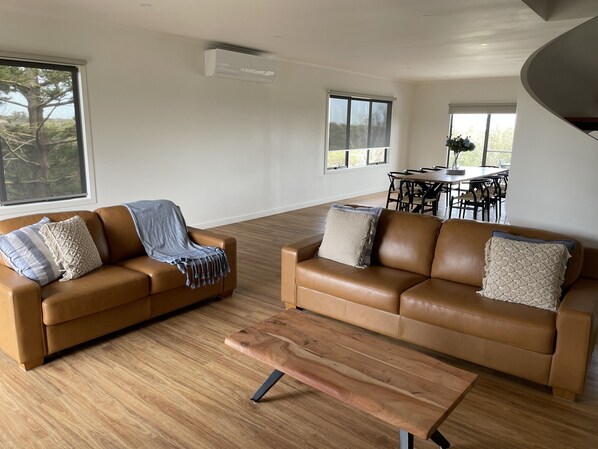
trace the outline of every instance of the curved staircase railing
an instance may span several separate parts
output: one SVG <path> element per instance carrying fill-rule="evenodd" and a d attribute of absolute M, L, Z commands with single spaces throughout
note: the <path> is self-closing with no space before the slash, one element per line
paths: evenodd
<path fill-rule="evenodd" d="M 525 63 L 521 72 L 521 80 L 525 89 L 540 104 L 551 112 L 594 138 L 598 140 L 598 54 L 595 43 L 598 42 L 598 15 L 556 38 L 535 52 Z"/>

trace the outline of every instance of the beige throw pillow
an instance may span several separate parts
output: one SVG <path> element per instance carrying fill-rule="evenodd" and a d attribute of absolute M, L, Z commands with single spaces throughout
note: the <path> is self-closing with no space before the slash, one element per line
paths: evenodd
<path fill-rule="evenodd" d="M 318 252 L 318 256 L 356 267 L 363 268 L 369 266 L 372 248 L 378 221 L 382 208 L 373 208 L 357 207 L 333 205 L 329 211 L 327 216 L 324 236 Z"/>
<path fill-rule="evenodd" d="M 42 226 L 40 232 L 58 264 L 64 272 L 61 281 L 66 281 L 78 278 L 95 269 L 101 266 L 102 262 L 96 246 L 83 219 L 79 216 L 75 216 L 62 222 L 48 223 Z"/>
<path fill-rule="evenodd" d="M 486 259 L 485 274 L 482 290 L 478 293 L 488 298 L 498 300 L 517 303 L 549 310 L 556 311 L 559 301 L 568 260 L 570 256 L 566 246 L 561 243 L 533 243 L 493 237 L 487 242 L 485 254 Z"/>

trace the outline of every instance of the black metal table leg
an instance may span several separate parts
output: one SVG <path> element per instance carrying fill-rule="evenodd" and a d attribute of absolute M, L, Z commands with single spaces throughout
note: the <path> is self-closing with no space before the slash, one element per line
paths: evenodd
<path fill-rule="evenodd" d="M 447 449 L 450 447 L 450 443 L 437 429 L 430 437 L 431 440 L 441 448 L 439 449 Z"/>
<path fill-rule="evenodd" d="M 408 432 L 403 429 L 400 429 L 400 449 L 414 449 L 414 435 Z M 433 442 L 438 445 L 440 449 L 447 449 L 451 446 L 447 439 L 437 430 L 429 437 Z"/>
<path fill-rule="evenodd" d="M 402 429 L 400 429 L 400 449 L 413 449 L 414 447 L 414 435 Z"/>
<path fill-rule="evenodd" d="M 275 369 L 268 378 L 256 392 L 251 398 L 251 401 L 259 402 L 264 395 L 271 389 L 284 374 L 284 373 L 280 371 Z"/>

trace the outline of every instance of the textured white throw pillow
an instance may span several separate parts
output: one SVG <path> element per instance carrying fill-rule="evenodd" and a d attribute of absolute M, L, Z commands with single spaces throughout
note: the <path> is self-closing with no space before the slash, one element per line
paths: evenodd
<path fill-rule="evenodd" d="M 369 208 L 333 205 L 329 211 L 327 216 L 324 236 L 318 252 L 318 256 L 356 267 L 364 268 L 370 265 L 370 257 L 378 221 L 382 208 Z"/>
<path fill-rule="evenodd" d="M 42 226 L 40 232 L 51 251 L 56 261 L 64 272 L 61 282 L 78 278 L 95 269 L 101 266 L 102 262 L 96 246 L 83 219 L 79 216 L 75 216 L 62 222 L 48 223 Z"/>
<path fill-rule="evenodd" d="M 517 303 L 549 310 L 556 311 L 560 297 L 568 259 L 570 255 L 565 245 L 561 243 L 532 243 L 507 239 L 497 237 L 493 237 L 487 242 L 485 255 L 486 259 L 485 274 L 482 290 L 478 293 L 488 298 L 498 300 Z"/>

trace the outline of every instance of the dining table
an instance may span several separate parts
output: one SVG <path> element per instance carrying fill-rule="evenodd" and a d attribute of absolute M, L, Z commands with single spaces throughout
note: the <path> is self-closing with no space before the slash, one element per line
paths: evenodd
<path fill-rule="evenodd" d="M 444 185 L 450 185 L 459 184 L 462 182 L 472 181 L 481 178 L 485 178 L 507 173 L 509 168 L 476 166 L 459 167 L 464 170 L 464 174 L 451 174 L 447 173 L 447 169 L 442 169 L 420 172 L 416 171 L 400 172 L 394 172 L 393 177 L 397 180 L 402 180 L 415 182 L 420 184 L 425 192 L 424 196 L 430 198 L 438 197 Z M 412 212 L 418 212 L 422 205 L 418 205 Z"/>

